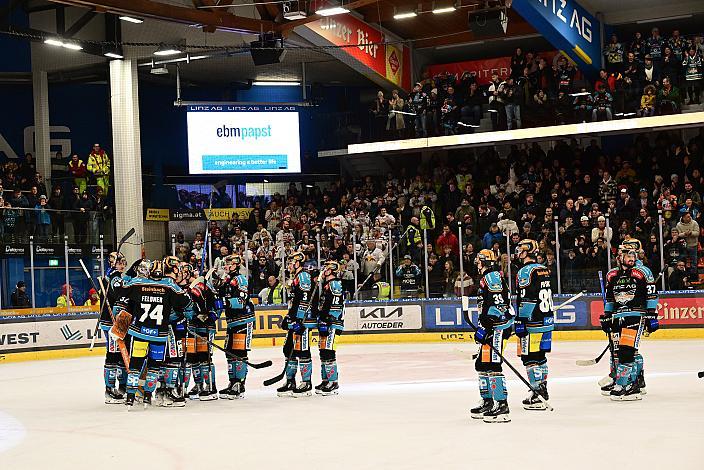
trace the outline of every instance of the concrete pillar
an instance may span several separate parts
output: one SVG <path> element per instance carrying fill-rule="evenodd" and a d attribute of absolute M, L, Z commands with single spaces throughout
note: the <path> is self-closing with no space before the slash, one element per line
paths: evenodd
<path fill-rule="evenodd" d="M 32 74 L 34 117 L 34 145 L 37 171 L 42 175 L 47 183 L 47 191 L 50 191 L 49 181 L 51 180 L 51 172 L 52 168 L 51 161 L 50 136 L 49 109 L 49 98 L 47 72 L 39 70 L 33 70 Z"/>
<path fill-rule="evenodd" d="M 132 228 L 136 230 L 129 242 L 135 244 L 125 244 L 121 250 L 127 258 L 128 266 L 141 257 L 141 248 L 139 244 L 144 238 L 141 156 L 137 62 L 133 60 L 112 60 L 110 64 L 110 87 L 112 120 L 113 154 L 112 169 L 114 176 L 114 184 L 116 211 L 116 236 L 118 240 Z"/>

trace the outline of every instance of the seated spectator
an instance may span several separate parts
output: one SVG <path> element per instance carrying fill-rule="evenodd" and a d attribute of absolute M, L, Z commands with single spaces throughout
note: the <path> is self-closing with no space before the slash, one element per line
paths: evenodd
<path fill-rule="evenodd" d="M 678 261 L 675 266 L 675 269 L 669 274 L 668 279 L 668 290 L 676 291 L 679 290 L 685 290 L 690 288 L 689 275 L 686 269 L 686 265 L 684 261 Z"/>
<path fill-rule="evenodd" d="M 92 287 L 89 291 L 88 296 L 84 304 L 84 306 L 99 306 L 100 304 L 100 298 L 97 291 L 93 288 Z"/>
<path fill-rule="evenodd" d="M 641 98 L 640 107 L 637 113 L 638 117 L 649 117 L 655 115 L 656 99 L 656 90 L 653 85 L 649 85 L 644 88 L 644 93 Z"/>
<path fill-rule="evenodd" d="M 573 105 L 575 117 L 578 123 L 584 123 L 591 119 L 593 115 L 592 112 L 594 108 L 594 103 L 593 96 L 587 92 L 586 88 L 583 86 L 574 98 Z"/>
<path fill-rule="evenodd" d="M 63 308 L 70 306 L 75 306 L 76 304 L 72 296 L 73 292 L 71 286 L 67 284 L 63 284 L 61 291 L 61 295 L 56 299 L 56 307 Z"/>
<path fill-rule="evenodd" d="M 656 101 L 660 116 L 661 115 L 679 114 L 681 111 L 681 99 L 680 90 L 676 87 L 672 85 L 669 78 L 664 78 L 663 80 L 662 87 L 659 89 Z"/>
<path fill-rule="evenodd" d="M 592 112 L 592 122 L 607 120 L 610 121 L 613 117 L 612 110 L 613 96 L 608 92 L 605 84 L 600 83 L 593 97 L 594 106 Z"/>
<path fill-rule="evenodd" d="M 17 308 L 27 308 L 31 306 L 31 302 L 29 297 L 26 292 L 26 285 L 24 281 L 18 281 L 16 285 L 16 289 L 12 292 L 11 297 L 11 306 Z"/>
<path fill-rule="evenodd" d="M 257 293 L 262 305 L 280 304 L 284 304 L 284 291 L 278 279 L 273 274 L 267 278 L 267 286 Z"/>

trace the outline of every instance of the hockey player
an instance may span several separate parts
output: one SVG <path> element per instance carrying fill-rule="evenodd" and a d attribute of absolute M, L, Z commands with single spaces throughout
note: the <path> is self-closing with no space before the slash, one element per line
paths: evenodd
<path fill-rule="evenodd" d="M 172 309 L 188 318 L 192 317 L 193 313 L 191 300 L 183 289 L 176 285 L 172 279 L 164 277 L 163 261 L 155 261 L 151 263 L 149 279 L 140 276 L 123 281 L 118 300 L 112 309 L 116 320 L 109 333 L 114 337 L 124 339 L 128 332 L 130 336 L 129 349 L 131 358 L 129 375 L 127 381 L 127 395 L 124 403 L 129 407 L 133 406 L 142 369 L 146 368 L 143 400 L 145 407 L 151 404 L 151 399 L 159 378 L 160 370 L 164 363 L 167 339 L 169 334 L 169 316 Z"/>
<path fill-rule="evenodd" d="M 620 330 L 617 355 L 615 383 L 610 392 L 611 399 L 615 401 L 632 401 L 641 399 L 641 389 L 638 378 L 642 369 L 642 357 L 637 362 L 639 343 L 644 330 L 654 333 L 659 327 L 656 310 L 658 297 L 652 273 L 644 271 L 642 266 L 636 266 L 638 252 L 631 246 L 623 246 L 619 247 L 618 267 L 611 270 L 606 277 L 606 298 L 604 314 L 601 318 L 602 328 L 609 333 L 614 330 Z"/>
<path fill-rule="evenodd" d="M 316 393 L 325 396 L 338 394 L 338 369 L 336 360 L 335 339 L 344 329 L 344 294 L 342 284 L 339 275 L 341 268 L 337 261 L 325 261 L 321 274 L 321 291 L 318 312 L 317 325 L 319 336 L 319 351 L 321 363 L 321 374 L 322 380 L 321 384 L 315 387 Z"/>
<path fill-rule="evenodd" d="M 530 384 L 547 401 L 549 397 L 547 386 L 548 372 L 547 353 L 551 352 L 552 332 L 554 328 L 554 316 L 552 294 L 550 283 L 550 273 L 547 267 L 536 262 L 538 250 L 538 245 L 536 241 L 531 239 L 524 239 L 519 242 L 517 246 L 518 259 L 523 265 L 517 273 L 517 294 L 518 314 L 515 320 L 515 332 L 518 339 L 518 352 L 526 369 Z M 523 401 L 524 410 L 546 410 L 547 406 L 533 391 L 530 396 Z"/>
<path fill-rule="evenodd" d="M 123 403 L 127 379 L 127 371 L 116 340 L 107 333 L 113 325 L 110 307 L 115 304 L 122 281 L 122 276 L 126 266 L 126 260 L 122 253 L 116 252 L 111 252 L 108 257 L 108 269 L 105 277 L 99 281 L 106 294 L 107 303 L 102 291 L 100 295 L 102 308 L 100 314 L 99 325 L 106 339 L 106 353 L 104 365 L 105 399 L 105 404 L 112 404 Z"/>
<path fill-rule="evenodd" d="M 287 359 L 286 368 L 286 384 L 277 389 L 277 395 L 282 397 L 286 396 L 303 397 L 312 395 L 312 386 L 311 382 L 312 370 L 312 364 L 309 341 L 309 332 L 305 325 L 306 318 L 312 325 L 312 315 L 313 297 L 315 289 L 310 274 L 302 268 L 305 261 L 305 255 L 301 252 L 295 252 L 288 256 L 288 271 L 290 275 L 290 288 L 291 298 L 287 315 L 282 322 L 281 327 L 288 331 L 283 350 L 284 354 Z M 302 382 L 298 387 L 295 380 L 297 368 L 300 368 Z"/>
<path fill-rule="evenodd" d="M 186 349 L 188 321 L 185 316 L 174 310 L 169 313 L 169 320 L 165 367 L 163 376 L 165 388 L 161 405 L 165 407 L 185 407 L 185 399 L 183 387 L 183 373 Z M 187 285 L 184 284 L 183 274 L 180 269 L 180 262 L 176 256 L 168 256 L 163 259 L 164 277 L 170 279 L 188 295 Z"/>
<path fill-rule="evenodd" d="M 496 263 L 496 255 L 492 251 L 484 249 L 478 253 L 475 262 L 482 277 L 479 282 L 479 288 L 477 302 L 479 310 L 479 323 L 474 340 L 482 346 L 476 360 L 475 367 L 478 374 L 479 387 L 482 400 L 480 405 L 470 410 L 471 417 L 475 419 L 483 419 L 486 423 L 510 422 L 505 376 L 502 371 L 502 360 L 491 346 L 502 352 L 506 339 L 510 337 L 513 318 L 510 307 L 510 298 L 507 282 L 502 276 Z"/>
<path fill-rule="evenodd" d="M 238 254 L 232 254 L 225 258 L 225 271 L 226 275 L 220 290 L 220 294 L 224 300 L 227 325 L 227 336 L 225 344 L 225 348 L 237 357 L 237 360 L 227 357 L 228 366 L 229 386 L 219 392 L 221 398 L 237 399 L 244 398 L 246 376 L 248 371 L 246 362 L 248 358 L 247 353 L 251 348 L 253 325 L 255 319 L 254 310 L 249 300 L 248 283 L 247 277 L 239 273 L 243 258 Z"/>
<path fill-rule="evenodd" d="M 196 272 L 189 263 L 184 263 L 184 271 L 189 277 L 188 282 L 190 294 L 194 304 L 195 314 L 191 327 L 197 336 L 189 338 L 188 347 L 188 361 L 195 383 L 194 387 L 189 393 L 189 398 L 205 401 L 216 400 L 218 395 L 215 385 L 215 371 L 212 359 L 212 348 L 206 339 L 212 343 L 215 337 L 216 321 L 223 306 L 215 294 L 214 286 L 207 280 L 198 276 Z"/>

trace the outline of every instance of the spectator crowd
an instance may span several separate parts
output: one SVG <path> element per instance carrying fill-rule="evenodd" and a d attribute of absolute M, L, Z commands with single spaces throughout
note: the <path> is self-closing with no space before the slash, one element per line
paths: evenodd
<path fill-rule="evenodd" d="M 700 169 L 704 158 L 704 130 L 686 143 L 678 132 L 636 136 L 631 146 L 607 155 L 594 139 L 584 147 L 576 140 L 560 142 L 548 150 L 535 143 L 528 146 L 512 146 L 507 154 L 498 154 L 493 146 L 452 158 L 452 163 L 434 160 L 431 166 L 422 166 L 412 174 L 401 169 L 383 178 L 367 177 L 359 181 L 334 183 L 324 189 L 317 186 L 300 188 L 292 182 L 286 194 L 276 194 L 267 201 L 255 200 L 250 217 L 210 224 L 212 250 L 216 269 L 227 255 L 236 251 L 246 258 L 251 291 L 265 302 L 284 299 L 282 258 L 298 249 L 306 255 L 306 266 L 314 270 L 319 255 L 316 237 L 320 237 L 320 258 L 340 260 L 344 268 L 342 277 L 345 289 L 352 294 L 359 289 L 362 297 L 389 298 L 391 280 L 399 290 L 394 296 L 416 296 L 424 292 L 426 271 L 431 296 L 451 296 L 476 290 L 477 272 L 473 261 L 481 248 L 495 251 L 505 273 L 517 271 L 514 248 L 523 237 L 537 240 L 541 249 L 538 261 L 550 268 L 556 292 L 559 256 L 562 292 L 599 291 L 596 272 L 614 262 L 617 247 L 624 239 L 639 239 L 643 247 L 642 259 L 656 275 L 666 266 L 665 277 L 672 287 L 689 288 L 699 283 L 701 214 L 704 179 Z M 207 245 L 202 231 L 188 242 L 182 232 L 177 235 L 176 255 L 200 268 Z M 662 215 L 664 267 L 661 263 L 658 210 Z M 460 256 L 463 261 L 464 276 L 459 273 Z"/>
<path fill-rule="evenodd" d="M 52 186 L 48 187 L 42 175 L 37 171 L 36 162 L 32 154 L 28 152 L 20 162 L 9 160 L 0 167 L 0 243 L 27 243 L 31 235 L 38 242 L 51 243 L 63 243 L 64 237 L 72 231 L 71 241 L 78 244 L 97 243 L 99 235 L 104 233 L 106 220 L 112 215 L 113 207 L 110 191 L 110 159 L 106 151 L 96 143 L 84 161 L 75 153 L 67 160 L 66 178 L 54 177 Z M 54 161 L 63 161 L 62 152 L 57 152 Z"/>
<path fill-rule="evenodd" d="M 687 38 L 674 29 L 668 37 L 661 36 L 656 26 L 646 38 L 639 31 L 625 41 L 614 32 L 604 50 L 605 66 L 593 80 L 585 77 L 567 57 L 561 54 L 542 54 L 517 48 L 511 58 L 508 77 L 494 73 L 489 84 L 479 85 L 475 72 L 467 72 L 457 75 L 445 72 L 431 77 L 427 71 L 407 96 L 394 89 L 389 98 L 380 90 L 370 110 L 372 139 L 381 140 L 471 133 L 481 126 L 480 122 L 486 111 L 490 115 L 492 131 L 550 125 L 608 120 L 637 116 L 642 117 L 680 113 L 684 104 L 700 104 L 704 74 L 704 38 L 700 35 Z"/>

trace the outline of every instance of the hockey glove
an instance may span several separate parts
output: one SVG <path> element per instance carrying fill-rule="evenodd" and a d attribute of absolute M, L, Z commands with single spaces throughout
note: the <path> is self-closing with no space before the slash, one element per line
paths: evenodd
<path fill-rule="evenodd" d="M 515 333 L 517 337 L 522 338 L 526 337 L 528 334 L 525 324 L 521 321 L 517 319 L 516 319 L 514 323 L 515 329 Z"/>
<path fill-rule="evenodd" d="M 300 321 L 296 321 L 291 324 L 289 328 L 295 333 L 297 334 L 301 334 L 305 331 L 305 327 L 303 323 Z"/>
<path fill-rule="evenodd" d="M 643 316 L 646 330 L 650 333 L 656 332 L 659 328 L 659 323 L 657 313 L 653 311 L 648 311 L 646 315 Z"/>
<path fill-rule="evenodd" d="M 223 310 L 225 307 L 224 301 L 220 298 L 215 298 L 214 303 L 214 309 L 218 311 Z"/>
<path fill-rule="evenodd" d="M 318 331 L 320 336 L 327 336 L 329 332 L 329 324 L 325 323 L 319 323 L 318 326 Z"/>
<path fill-rule="evenodd" d="M 476 331 L 474 337 L 476 342 L 480 344 L 485 344 L 486 336 L 487 338 L 487 332 L 485 328 L 479 327 Z"/>
<path fill-rule="evenodd" d="M 281 329 L 286 330 L 288 330 L 291 322 L 291 320 L 289 316 L 284 316 L 280 324 Z"/>
<path fill-rule="evenodd" d="M 612 327 L 613 327 L 611 314 L 604 314 L 599 317 L 600 322 L 602 330 L 606 333 L 608 334 L 612 332 Z"/>

